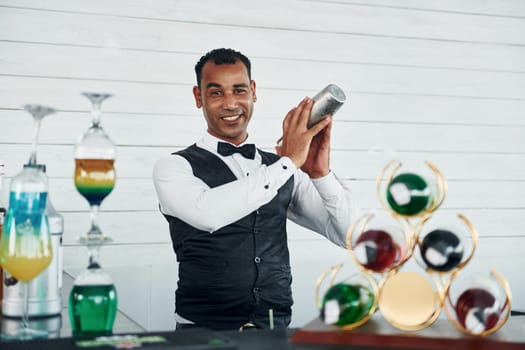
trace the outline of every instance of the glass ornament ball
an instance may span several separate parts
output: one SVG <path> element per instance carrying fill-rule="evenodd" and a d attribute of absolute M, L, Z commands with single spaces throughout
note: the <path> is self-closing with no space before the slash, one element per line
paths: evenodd
<path fill-rule="evenodd" d="M 399 245 L 394 240 L 391 234 L 384 230 L 378 229 L 370 229 L 361 233 L 357 239 L 353 249 L 355 257 L 360 264 L 367 269 L 377 272 L 383 272 L 399 261 L 401 254 Z"/>
<path fill-rule="evenodd" d="M 386 196 L 387 201 L 393 211 L 401 215 L 408 216 L 414 216 L 419 214 L 426 210 L 430 205 L 432 192 L 428 183 L 422 176 L 412 173 L 404 173 L 396 176 L 391 180 L 387 187 Z"/>
<path fill-rule="evenodd" d="M 498 300 L 498 288 L 490 281 L 483 281 L 483 283 L 468 288 L 461 293 L 458 298 L 454 307 L 458 321 L 465 329 L 474 334 L 479 334 L 496 326 L 501 316 L 500 304 Z"/>
<path fill-rule="evenodd" d="M 338 283 L 329 288 L 324 297 L 322 302 L 322 306 L 320 312 L 320 319 L 326 324 L 335 325 L 340 327 L 356 323 L 364 319 L 370 312 L 374 304 L 375 297 L 373 291 L 369 288 L 363 285 L 343 283 Z"/>
<path fill-rule="evenodd" d="M 424 236 L 424 237 L 421 243 L 421 256 L 426 265 L 432 269 L 441 272 L 447 272 L 457 267 L 462 261 L 464 254 L 464 246 L 460 238 L 456 234 L 451 231 L 443 229 L 435 229 Z"/>

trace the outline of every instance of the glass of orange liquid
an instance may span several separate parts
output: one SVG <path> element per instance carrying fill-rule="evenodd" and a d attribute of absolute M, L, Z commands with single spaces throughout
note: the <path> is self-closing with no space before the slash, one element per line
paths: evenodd
<path fill-rule="evenodd" d="M 29 161 L 17 175 L 12 179 L 9 192 L 9 203 L 0 241 L 0 262 L 4 270 L 23 284 L 23 299 L 22 322 L 17 334 L 2 334 L 2 339 L 28 339 L 48 336 L 47 332 L 30 329 L 28 317 L 28 286 L 31 281 L 47 268 L 52 258 L 52 248 L 49 223 L 45 212 L 48 193 L 48 180 L 41 165 L 37 164 L 36 151 L 41 120 L 48 114 L 55 113 L 52 108 L 36 105 L 27 105 L 23 107 L 33 115 L 34 122 L 33 145 Z"/>
<path fill-rule="evenodd" d="M 98 215 L 100 206 L 102 202 L 112 191 L 115 185 L 116 179 L 116 175 L 114 165 L 116 153 L 116 147 L 104 130 L 101 125 L 101 103 L 112 95 L 109 94 L 99 93 L 82 93 L 92 102 L 92 123 L 88 130 L 81 136 L 75 147 L 75 169 L 74 180 L 76 188 L 81 195 L 87 200 L 90 206 L 91 216 L 91 226 L 85 237 L 81 237 L 81 242 L 87 243 L 87 245 L 103 243 L 110 241 L 110 238 L 104 235 L 101 230 L 98 221 Z"/>

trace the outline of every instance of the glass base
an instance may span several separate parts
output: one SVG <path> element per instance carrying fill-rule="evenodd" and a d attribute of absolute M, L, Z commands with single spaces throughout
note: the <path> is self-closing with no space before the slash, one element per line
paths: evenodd
<path fill-rule="evenodd" d="M 101 234 L 93 235 L 88 234 L 79 238 L 79 243 L 86 246 L 99 246 L 112 242 L 112 239 L 109 237 Z"/>
<path fill-rule="evenodd" d="M 16 333 L 1 333 L 0 338 L 2 340 L 25 340 L 36 339 L 47 338 L 49 335 L 48 331 L 28 328 L 23 328 L 22 324 Z"/>

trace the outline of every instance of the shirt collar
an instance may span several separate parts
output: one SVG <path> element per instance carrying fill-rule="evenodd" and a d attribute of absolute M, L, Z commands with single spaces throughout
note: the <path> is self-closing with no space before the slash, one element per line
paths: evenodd
<path fill-rule="evenodd" d="M 200 141 L 196 142 L 198 146 L 218 155 L 217 150 L 217 146 L 218 142 L 228 142 L 226 141 L 218 138 L 206 132 L 203 136 Z M 242 143 L 235 146 L 241 146 L 247 143 L 251 143 L 249 135 L 248 135 L 247 139 Z M 259 152 L 256 152 L 255 159 L 257 159 L 260 157 Z"/>

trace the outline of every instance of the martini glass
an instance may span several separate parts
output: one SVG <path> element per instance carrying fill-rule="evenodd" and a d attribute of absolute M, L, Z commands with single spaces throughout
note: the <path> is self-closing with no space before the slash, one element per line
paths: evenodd
<path fill-rule="evenodd" d="M 32 144 L 32 149 L 28 163 L 23 168 L 13 179 L 10 186 L 9 205 L 0 243 L 0 261 L 4 269 L 12 276 L 23 284 L 23 298 L 22 323 L 17 333 L 1 335 L 3 339 L 28 339 L 48 336 L 48 332 L 30 329 L 28 317 L 28 286 L 31 281 L 47 268 L 52 258 L 52 248 L 48 218 L 45 212 L 48 193 L 48 180 L 43 170 L 43 166 L 37 164 L 37 158 L 36 153 L 41 121 L 45 116 L 55 112 L 52 108 L 38 105 L 27 105 L 23 108 L 33 115 L 34 123 L 34 128 Z"/>
<path fill-rule="evenodd" d="M 100 93 L 82 93 L 92 102 L 92 123 L 88 130 L 81 136 L 75 147 L 74 155 L 75 159 L 75 172 L 74 179 L 76 188 L 81 195 L 87 200 L 90 206 L 91 220 L 91 226 L 88 232 L 85 236 L 80 238 L 81 243 L 85 243 L 86 245 L 103 244 L 112 240 L 103 234 L 99 226 L 98 219 L 99 209 L 102 202 L 112 191 L 115 185 L 116 177 L 114 166 L 116 151 L 116 147 L 104 130 L 101 125 L 101 103 L 112 95 L 108 94 Z"/>

